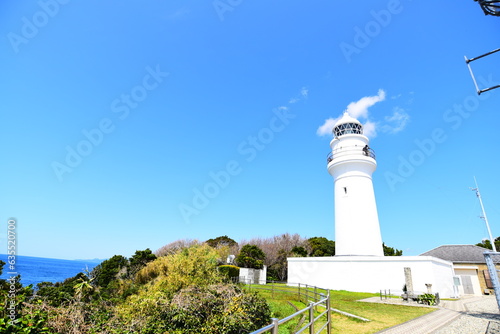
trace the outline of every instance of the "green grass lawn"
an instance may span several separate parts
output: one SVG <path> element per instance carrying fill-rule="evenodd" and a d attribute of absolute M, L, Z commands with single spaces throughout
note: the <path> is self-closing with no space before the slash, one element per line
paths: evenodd
<path fill-rule="evenodd" d="M 383 329 L 408 321 L 436 310 L 432 308 L 360 302 L 357 300 L 378 296 L 378 294 L 368 293 L 362 293 L 343 291 L 330 291 L 331 299 L 331 307 L 346 312 L 372 320 L 369 322 L 364 322 L 360 320 L 335 313 L 332 313 L 333 325 L 332 324 L 333 333 L 362 334 L 374 333 Z M 285 285 L 275 285 L 276 288 L 286 289 L 287 292 L 263 290 L 257 288 L 262 286 L 255 285 L 246 287 L 261 294 L 268 302 L 271 308 L 272 316 L 281 319 L 296 312 L 296 308 L 289 304 L 291 303 L 299 309 L 303 309 L 308 305 L 298 300 L 298 289 L 295 287 L 288 287 Z M 300 316 L 284 325 L 280 326 L 279 334 L 292 333 L 299 321 Z M 319 294 L 327 291 L 316 290 Z M 269 288 L 269 284 L 265 287 Z"/>

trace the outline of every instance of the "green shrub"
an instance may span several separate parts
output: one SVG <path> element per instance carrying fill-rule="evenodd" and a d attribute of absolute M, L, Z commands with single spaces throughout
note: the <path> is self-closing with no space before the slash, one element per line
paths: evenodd
<path fill-rule="evenodd" d="M 130 296 L 116 307 L 116 316 L 110 321 L 108 329 L 115 333 L 159 334 L 168 333 L 202 333 L 225 334 L 249 332 L 267 325 L 270 321 L 270 310 L 265 300 L 257 295 L 240 290 L 236 285 L 223 283 L 224 277 L 218 268 L 217 263 L 218 255 L 216 250 L 205 244 L 185 249 L 178 253 L 159 258 L 147 264 L 137 275 L 137 282 L 143 283 L 137 293 Z M 221 271 L 236 272 L 234 265 Z"/>
<path fill-rule="evenodd" d="M 236 266 L 232 265 L 222 265 L 218 267 L 220 273 L 231 279 L 231 278 L 235 278 L 239 277 L 240 268 Z"/>
<path fill-rule="evenodd" d="M 47 326 L 48 312 L 37 306 L 41 304 L 41 300 L 32 305 L 24 303 L 17 305 L 17 313 L 14 320 L 7 316 L 0 317 L 0 333 L 11 334 L 17 333 L 32 334 L 49 334 L 53 333 Z M 4 314 L 8 313 L 4 306 L 5 305 L 0 305 L 0 311 Z"/>
<path fill-rule="evenodd" d="M 436 296 L 433 294 L 426 293 L 419 296 L 420 301 L 424 304 L 434 306 L 432 305 L 436 305 Z"/>

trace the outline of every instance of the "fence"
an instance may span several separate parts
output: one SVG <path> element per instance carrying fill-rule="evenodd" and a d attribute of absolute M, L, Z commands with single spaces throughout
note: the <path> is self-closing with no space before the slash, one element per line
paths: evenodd
<path fill-rule="evenodd" d="M 272 318 L 272 323 L 249 334 L 257 334 L 269 332 L 273 334 L 277 334 L 279 330 L 279 326 L 284 324 L 298 317 L 307 313 L 308 317 L 308 322 L 294 333 L 304 333 L 307 329 L 309 334 L 317 334 L 326 329 L 327 334 L 331 334 L 331 327 L 332 321 L 331 314 L 330 295 L 329 290 L 320 289 L 316 287 L 298 283 L 296 284 L 298 297 L 300 301 L 304 301 L 308 305 L 305 309 L 300 310 L 289 316 L 282 319 Z M 252 286 L 252 289 L 268 290 L 272 292 L 272 294 L 282 292 L 290 292 L 292 291 L 289 286 L 284 286 L 280 283 L 273 281 L 269 281 L 270 284 L 258 286 Z M 317 310 L 319 306 L 325 310 L 315 316 L 315 310 Z M 319 322 L 322 317 L 326 317 L 326 323 L 320 326 Z M 326 293 L 322 293 L 318 291 L 325 291 Z"/>
<path fill-rule="evenodd" d="M 385 299 L 392 298 L 391 292 L 390 288 L 389 290 L 380 290 L 380 298 L 381 300 Z"/>

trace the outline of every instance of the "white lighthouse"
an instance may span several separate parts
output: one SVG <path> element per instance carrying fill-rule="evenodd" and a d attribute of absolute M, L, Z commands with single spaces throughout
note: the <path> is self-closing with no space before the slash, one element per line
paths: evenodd
<path fill-rule="evenodd" d="M 369 139 L 363 135 L 363 126 L 358 120 L 344 113 L 343 117 L 336 123 L 333 129 L 334 138 L 330 144 L 332 150 L 328 157 L 328 172 L 334 177 L 335 225 L 335 240 L 336 256 L 383 256 L 383 247 L 372 180 L 372 174 L 375 170 L 377 165 L 373 151 L 368 147 Z"/>
<path fill-rule="evenodd" d="M 372 175 L 377 166 L 375 155 L 369 146 L 369 140 L 363 133 L 363 125 L 345 112 L 343 116 L 334 126 L 333 131 L 334 137 L 330 144 L 331 152 L 328 157 L 327 169 L 334 179 L 335 215 L 335 256 L 325 257 L 288 257 L 288 285 L 295 285 L 301 283 L 333 290 L 343 290 L 361 292 L 376 292 L 385 289 L 397 291 L 410 280 L 415 291 L 425 292 L 429 284 L 444 298 L 456 297 L 456 290 L 453 263 L 430 256 L 383 256 L 383 247 L 372 180 Z"/>

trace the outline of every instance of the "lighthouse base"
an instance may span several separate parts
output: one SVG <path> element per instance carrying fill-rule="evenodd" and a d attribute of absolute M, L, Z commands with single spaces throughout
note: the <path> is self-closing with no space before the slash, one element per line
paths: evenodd
<path fill-rule="evenodd" d="M 405 279 L 405 268 L 410 268 L 414 293 L 427 293 L 429 284 L 431 284 L 432 293 L 439 292 L 441 298 L 458 298 L 458 293 L 453 279 L 454 273 L 453 264 L 448 261 L 428 256 L 336 256 L 332 257 L 300 257 L 288 258 L 288 285 L 306 284 L 332 290 L 344 290 L 356 292 L 368 292 L 377 293 L 381 290 L 389 290 L 393 293 L 402 292 L 408 278 Z"/>

